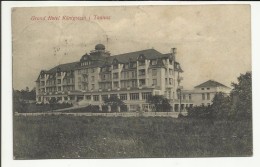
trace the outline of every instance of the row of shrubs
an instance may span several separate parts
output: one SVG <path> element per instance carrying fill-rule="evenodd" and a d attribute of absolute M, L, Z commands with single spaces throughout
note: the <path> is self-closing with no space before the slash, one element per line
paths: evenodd
<path fill-rule="evenodd" d="M 118 112 L 117 106 L 111 106 L 111 111 L 108 110 L 108 105 L 102 105 L 102 109 L 101 111 L 98 105 L 88 105 L 88 106 L 81 108 L 76 108 L 71 110 L 67 110 L 63 112 L 78 113 L 103 113 L 114 112 Z M 126 105 L 122 105 L 121 107 L 120 105 L 120 112 L 127 112 L 127 107 Z"/>
<path fill-rule="evenodd" d="M 54 110 L 68 108 L 73 106 L 72 104 L 68 103 L 63 103 L 47 104 L 37 104 L 27 103 L 23 101 L 14 101 L 14 109 L 13 107 L 14 112 L 24 113 L 28 113 L 43 112 L 52 111 Z"/>
<path fill-rule="evenodd" d="M 190 118 L 206 119 L 213 120 L 224 120 L 222 119 L 229 120 L 251 120 L 252 118 L 252 113 L 242 112 L 235 111 L 231 109 L 228 111 L 224 109 L 220 110 L 216 110 L 212 105 L 208 106 L 199 106 L 188 108 L 187 109 L 188 113 L 187 117 Z M 183 117 L 184 117 L 181 113 L 179 116 L 180 118 Z"/>

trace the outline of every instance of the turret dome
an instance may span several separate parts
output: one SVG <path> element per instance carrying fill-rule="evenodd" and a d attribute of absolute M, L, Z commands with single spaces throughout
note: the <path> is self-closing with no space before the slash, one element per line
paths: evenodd
<path fill-rule="evenodd" d="M 105 46 L 102 44 L 98 44 L 95 46 L 95 50 L 105 50 Z"/>

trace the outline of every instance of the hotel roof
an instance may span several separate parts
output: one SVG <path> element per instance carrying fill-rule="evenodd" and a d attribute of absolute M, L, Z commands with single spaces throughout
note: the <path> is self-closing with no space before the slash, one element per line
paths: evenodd
<path fill-rule="evenodd" d="M 96 56 L 86 54 L 82 56 L 86 56 L 89 57 L 96 63 L 87 66 L 90 67 L 101 67 L 104 65 L 111 65 L 114 59 L 117 59 L 119 63 L 123 63 L 122 64 L 134 61 L 137 61 L 139 56 L 142 55 L 147 59 L 151 60 L 152 59 L 156 59 L 167 58 L 171 57 L 172 54 L 171 53 L 163 54 L 154 49 L 147 49 L 145 50 L 144 50 L 132 52 L 121 54 L 115 55 L 113 56 L 103 57 L 100 59 L 99 60 L 94 58 Z M 60 69 L 60 71 L 70 71 L 72 70 L 81 68 L 80 64 L 80 60 L 76 62 L 68 63 L 59 65 L 46 71 L 46 73 L 53 73 Z"/>
<path fill-rule="evenodd" d="M 209 80 L 199 85 L 195 86 L 195 88 L 206 87 L 223 87 L 230 88 L 216 81 L 212 80 Z"/>

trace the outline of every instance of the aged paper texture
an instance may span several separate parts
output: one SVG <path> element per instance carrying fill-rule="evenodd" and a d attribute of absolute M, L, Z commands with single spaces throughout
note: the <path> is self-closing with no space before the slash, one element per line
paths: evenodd
<path fill-rule="evenodd" d="M 251 41 L 251 16 L 250 5 L 171 5 L 167 6 L 69 7 L 20 7 L 12 8 L 12 45 L 13 67 L 13 111 L 14 159 L 60 159 L 71 158 L 75 159 L 104 158 L 165 158 L 188 157 L 227 157 L 252 156 L 253 152 L 252 139 L 252 126 Z"/>

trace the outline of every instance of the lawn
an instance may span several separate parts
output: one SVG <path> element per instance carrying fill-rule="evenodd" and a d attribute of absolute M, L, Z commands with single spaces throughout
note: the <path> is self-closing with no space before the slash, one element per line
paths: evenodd
<path fill-rule="evenodd" d="M 160 157 L 204 157 L 219 156 L 223 157 L 228 156 L 252 156 L 252 126 L 251 121 L 239 121 L 235 122 L 219 121 L 214 122 L 210 121 L 189 119 L 177 119 L 162 117 L 91 117 L 81 116 L 83 117 L 60 115 L 56 116 L 52 115 L 44 116 L 14 116 L 14 155 L 15 159 L 49 159 L 53 158 L 57 159 L 62 158 L 113 158 Z"/>

